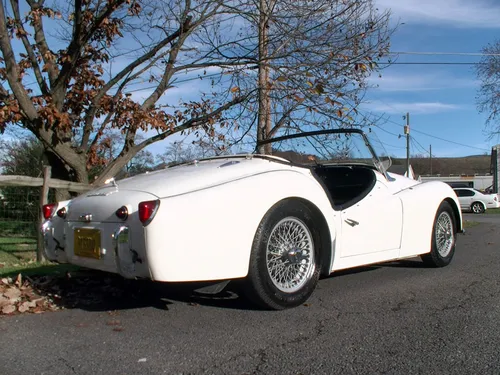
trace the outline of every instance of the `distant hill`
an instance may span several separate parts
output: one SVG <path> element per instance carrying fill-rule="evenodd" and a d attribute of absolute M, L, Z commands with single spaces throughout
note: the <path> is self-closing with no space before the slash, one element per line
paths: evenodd
<path fill-rule="evenodd" d="M 491 155 L 471 155 L 473 156 L 450 158 L 432 158 L 432 175 L 440 174 L 441 176 L 456 175 L 472 175 L 476 174 L 483 175 L 491 173 Z M 411 158 L 410 162 L 416 175 L 427 175 L 431 174 L 430 158 L 425 158 L 420 157 L 416 158 Z M 395 158 L 391 159 L 394 165 L 406 165 L 406 159 Z"/>

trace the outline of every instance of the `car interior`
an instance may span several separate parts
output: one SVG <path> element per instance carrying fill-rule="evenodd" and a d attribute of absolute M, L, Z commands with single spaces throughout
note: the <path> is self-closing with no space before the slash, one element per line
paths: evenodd
<path fill-rule="evenodd" d="M 313 174 L 323 187 L 327 193 L 334 209 L 339 210 L 345 209 L 355 204 L 365 197 L 373 188 L 376 182 L 376 175 L 372 167 L 362 165 L 336 166 L 321 165 L 312 167 Z"/>

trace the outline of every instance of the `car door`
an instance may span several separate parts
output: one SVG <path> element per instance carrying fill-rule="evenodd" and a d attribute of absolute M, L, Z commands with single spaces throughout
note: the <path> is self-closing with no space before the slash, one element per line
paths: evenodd
<path fill-rule="evenodd" d="M 472 204 L 475 200 L 475 193 L 473 190 L 467 189 L 463 189 L 465 190 L 462 190 L 464 206 L 464 209 L 470 209 L 470 208 Z"/>
<path fill-rule="evenodd" d="M 345 209 L 340 212 L 341 220 L 341 257 L 347 257 L 391 250 L 399 249 L 401 245 L 402 229 L 402 218 L 403 213 L 401 200 L 388 189 L 387 182 L 381 174 L 377 173 L 378 177 L 374 187 L 370 193 L 360 201 L 352 206 Z"/>
<path fill-rule="evenodd" d="M 465 190 L 461 189 L 456 189 L 454 190 L 458 198 L 461 208 L 462 209 L 468 209 L 470 206 L 470 197 L 467 197 L 465 193 Z"/>

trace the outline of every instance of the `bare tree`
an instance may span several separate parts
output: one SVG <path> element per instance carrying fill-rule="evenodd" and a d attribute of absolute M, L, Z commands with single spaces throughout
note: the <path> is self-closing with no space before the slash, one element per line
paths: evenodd
<path fill-rule="evenodd" d="M 367 79 L 372 72 L 379 70 L 378 61 L 388 53 L 390 37 L 394 29 L 389 26 L 389 11 L 380 12 L 375 8 L 373 0 L 317 0 L 313 2 L 304 0 L 252 0 L 241 3 L 236 11 L 245 21 L 247 33 L 242 33 L 242 37 L 236 47 L 240 56 L 254 56 L 257 63 L 258 96 L 247 102 L 248 113 L 246 127 L 252 126 L 258 121 L 257 142 L 281 134 L 319 128 L 350 126 L 365 120 L 367 114 L 359 114 L 358 108 L 368 87 Z M 234 85 L 240 89 L 254 87 L 255 75 L 246 71 L 233 75 Z M 260 147 L 259 152 L 270 153 L 270 148 Z M 252 116 L 257 106 L 259 116 Z"/>
<path fill-rule="evenodd" d="M 484 47 L 482 51 L 484 55 L 480 62 L 476 67 L 477 78 L 482 82 L 476 100 L 479 112 L 487 114 L 486 124 L 490 137 L 500 133 L 500 40 L 495 42 Z"/>

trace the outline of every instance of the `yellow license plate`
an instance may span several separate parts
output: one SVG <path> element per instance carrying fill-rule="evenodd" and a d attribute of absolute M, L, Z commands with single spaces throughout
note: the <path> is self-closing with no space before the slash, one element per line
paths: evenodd
<path fill-rule="evenodd" d="M 74 230 L 74 255 L 87 258 L 100 259 L 101 251 L 101 238 L 100 231 L 96 229 L 80 228 Z"/>

